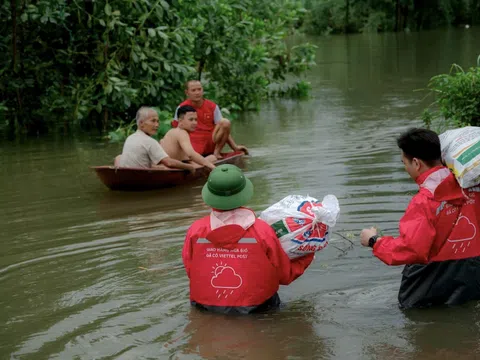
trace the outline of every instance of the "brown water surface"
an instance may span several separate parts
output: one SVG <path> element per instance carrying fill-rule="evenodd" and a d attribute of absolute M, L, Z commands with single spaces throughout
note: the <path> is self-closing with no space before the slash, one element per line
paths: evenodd
<path fill-rule="evenodd" d="M 371 250 L 352 245 L 337 234 L 302 277 L 279 292 L 286 306 L 278 313 L 242 318 L 232 318 L 199 313 L 188 305 L 188 284 L 180 256 L 185 230 L 196 219 L 209 213 L 200 196 L 201 182 L 185 187 L 140 193 L 109 192 L 87 167 L 109 163 L 121 149 L 121 144 L 109 144 L 95 137 L 73 138 L 38 139 L 1 143 L 0 210 L 0 358 L 11 359 L 326 359 L 480 359 L 480 308 L 474 303 L 454 309 L 404 312 L 398 309 L 396 297 L 402 268 L 385 266 L 371 255 Z M 427 102 L 416 89 L 424 88 L 431 76 L 448 70 L 454 61 L 463 66 L 473 66 L 480 51 L 480 28 L 404 34 L 364 35 L 308 39 L 318 46 L 318 66 L 307 75 L 313 86 L 311 100 L 274 100 L 264 103 L 260 113 L 247 114 L 233 125 L 235 138 L 251 147 L 252 157 L 248 159 L 244 169 L 254 184 L 256 194 L 250 206 L 258 212 L 289 194 L 308 194 L 320 198 L 331 192 L 339 198 L 342 213 L 335 231 L 345 236 L 357 235 L 362 227 L 377 225 L 386 233 L 397 234 L 397 223 L 416 187 L 404 172 L 394 138 L 409 126 L 420 125 L 419 116 Z"/>

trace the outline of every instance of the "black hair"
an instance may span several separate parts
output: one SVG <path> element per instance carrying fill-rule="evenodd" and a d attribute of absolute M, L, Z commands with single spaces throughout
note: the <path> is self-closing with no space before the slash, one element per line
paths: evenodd
<path fill-rule="evenodd" d="M 193 79 L 189 79 L 191 80 L 186 81 L 184 85 L 186 91 L 187 90 L 188 90 L 191 83 L 194 82 L 198 82 L 202 83 L 201 82 L 200 80 Z"/>
<path fill-rule="evenodd" d="M 441 162 L 441 147 L 438 135 L 433 131 L 420 128 L 412 128 L 401 134 L 397 140 L 397 145 L 403 152 L 405 157 L 411 160 L 415 158 L 422 160 L 429 166 L 434 166 L 439 162 Z"/>
<path fill-rule="evenodd" d="M 177 117 L 178 119 L 182 119 L 186 113 L 191 112 L 196 112 L 196 109 L 193 107 L 189 105 L 182 105 L 184 106 L 180 106 L 177 111 Z"/>

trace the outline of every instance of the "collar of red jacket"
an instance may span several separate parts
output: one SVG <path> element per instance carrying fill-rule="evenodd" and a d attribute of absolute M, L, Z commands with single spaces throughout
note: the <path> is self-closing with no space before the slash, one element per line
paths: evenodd
<path fill-rule="evenodd" d="M 235 224 L 240 226 L 246 230 L 255 223 L 256 217 L 255 212 L 249 208 L 243 207 L 238 208 L 229 210 L 224 210 L 212 209 L 210 216 L 210 222 L 211 230 L 227 225 L 231 225 Z"/>
<path fill-rule="evenodd" d="M 465 200 L 465 196 L 462 190 L 454 176 L 446 166 L 436 166 L 424 172 L 415 180 L 419 187 L 427 190 L 431 197 L 437 201 Z"/>
<path fill-rule="evenodd" d="M 234 209 L 225 211 L 213 209 L 210 215 L 210 221 L 211 231 L 206 235 L 206 239 L 213 243 L 214 245 L 229 249 L 234 248 L 236 244 L 245 234 L 250 227 L 255 223 L 256 219 L 254 211 L 244 207 Z"/>
<path fill-rule="evenodd" d="M 416 184 L 417 183 L 420 187 L 430 175 L 436 172 L 441 169 L 449 169 L 444 166 L 440 165 L 441 166 L 436 166 L 424 172 L 418 176 L 415 180 Z"/>

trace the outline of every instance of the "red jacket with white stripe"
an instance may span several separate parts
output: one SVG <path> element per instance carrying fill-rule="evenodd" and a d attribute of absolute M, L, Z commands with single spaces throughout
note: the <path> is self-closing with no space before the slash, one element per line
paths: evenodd
<path fill-rule="evenodd" d="M 399 294 L 400 303 L 405 307 L 426 306 L 436 304 L 456 304 L 480 297 L 480 269 L 480 234 L 479 230 L 480 212 L 480 187 L 462 189 L 451 172 L 445 167 L 439 166 L 429 170 L 418 177 L 416 181 L 419 186 L 419 191 L 412 199 L 400 221 L 398 237 L 382 236 L 373 247 L 373 254 L 388 265 L 406 265 Z"/>
<path fill-rule="evenodd" d="M 244 208 L 222 213 L 224 219 L 230 215 L 230 220 L 224 223 L 215 216 L 215 212 L 193 223 L 187 233 L 182 254 L 184 265 L 190 281 L 190 300 L 194 303 L 210 308 L 221 308 L 244 307 L 252 310 L 256 307 L 261 305 L 277 293 L 280 284 L 288 285 L 303 273 L 313 259 L 313 254 L 296 259 L 292 262 L 282 248 L 273 229 L 266 223 L 260 219 L 256 219 L 253 210 Z"/>
<path fill-rule="evenodd" d="M 462 190 L 451 172 L 445 167 L 435 167 L 419 176 L 416 181 L 419 186 L 419 192 L 412 199 L 399 223 L 400 236 L 396 238 L 387 236 L 381 238 L 375 245 L 373 251 L 374 255 L 387 264 L 391 265 L 412 264 L 424 264 L 437 261 L 461 259 L 480 255 L 480 234 L 479 230 L 480 208 L 479 188 L 473 188 Z"/>

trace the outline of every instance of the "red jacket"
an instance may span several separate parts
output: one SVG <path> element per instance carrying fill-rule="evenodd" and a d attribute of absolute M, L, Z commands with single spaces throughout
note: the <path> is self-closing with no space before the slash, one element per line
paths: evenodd
<path fill-rule="evenodd" d="M 210 215 L 194 222 L 187 232 L 182 254 L 184 265 L 190 281 L 190 300 L 194 303 L 209 307 L 247 307 L 252 309 L 262 304 L 277 293 L 280 284 L 288 285 L 303 273 L 313 259 L 313 254 L 296 259 L 291 261 L 282 248 L 272 228 L 262 220 L 256 219 L 252 210 L 244 209 L 253 213 L 253 224 L 245 228 L 237 224 L 223 225 L 212 231 Z"/>
<path fill-rule="evenodd" d="M 479 230 L 480 208 L 480 188 L 472 188 L 462 191 L 453 175 L 446 167 L 436 167 L 419 176 L 416 181 L 420 188 L 418 193 L 412 199 L 399 223 L 400 236 L 396 238 L 389 236 L 381 237 L 373 249 L 373 254 L 388 265 L 415 264 L 425 264 L 430 262 L 462 259 L 471 257 L 480 256 L 480 234 Z"/>
<path fill-rule="evenodd" d="M 461 189 L 453 175 L 446 167 L 439 166 L 429 170 L 416 179 L 420 189 L 412 199 L 399 225 L 399 237 L 384 236 L 378 240 L 373 249 L 373 254 L 388 265 L 397 265 L 406 264 L 404 269 L 398 297 L 401 306 L 405 308 L 418 307 L 425 307 L 433 305 L 456 305 L 480 298 L 480 236 L 479 229 L 480 213 L 480 187 Z"/>

